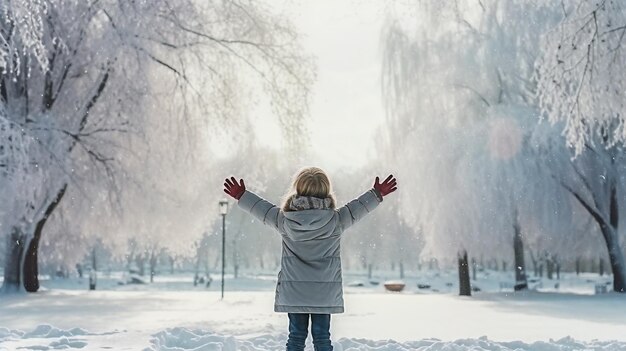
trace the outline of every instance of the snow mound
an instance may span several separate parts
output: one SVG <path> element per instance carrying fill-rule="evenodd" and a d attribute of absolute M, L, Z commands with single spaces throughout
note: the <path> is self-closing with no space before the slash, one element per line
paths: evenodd
<path fill-rule="evenodd" d="M 3 339 L 17 338 L 21 338 L 24 334 L 24 332 L 19 330 L 14 330 L 2 327 L 0 327 L 0 341 L 5 340 Z"/>
<path fill-rule="evenodd" d="M 0 327 L 0 351 L 24 349 L 31 350 L 46 350 L 77 349 L 88 348 L 90 338 L 112 335 L 121 332 L 117 330 L 109 332 L 99 333 L 92 333 L 82 328 L 60 329 L 47 324 L 39 325 L 31 332 L 27 332 Z M 3 344 L 9 344 L 12 346 L 3 346 Z"/>
<path fill-rule="evenodd" d="M 570 337 L 563 338 L 558 340 L 540 341 L 529 343 L 519 341 L 505 342 L 498 342 L 490 340 L 486 337 L 475 339 L 460 339 L 453 341 L 444 341 L 436 339 L 423 339 L 418 341 L 398 342 L 391 340 L 374 340 L 350 338 L 342 338 L 332 343 L 335 351 L 366 351 L 370 350 L 383 351 L 503 351 L 517 351 L 521 350 L 536 351 L 572 351 L 585 350 L 626 351 L 626 342 L 593 340 L 589 342 L 578 341 Z M 165 330 L 153 335 L 151 346 L 143 351 L 184 351 L 188 350 L 201 351 L 259 351 L 284 350 L 287 338 L 287 334 L 269 335 L 262 335 L 248 338 L 228 336 L 201 330 L 192 330 L 184 328 L 174 328 Z M 310 344 L 310 335 L 308 340 Z"/>
<path fill-rule="evenodd" d="M 191 330 L 184 328 L 171 328 L 153 335 L 151 342 L 152 346 L 144 351 L 156 350 L 161 351 L 181 351 L 186 350 L 209 351 L 240 351 L 250 351 L 273 350 L 284 349 L 284 338 L 279 340 L 275 337 L 270 335 L 263 335 L 248 339 L 236 339 L 232 336 L 226 336 L 200 330 Z"/>
<path fill-rule="evenodd" d="M 55 349 L 79 348 L 83 348 L 83 347 L 87 346 L 87 342 L 83 340 L 72 339 L 64 337 L 61 337 L 60 339 L 49 344 L 50 348 Z"/>
<path fill-rule="evenodd" d="M 77 336 L 82 336 L 89 335 L 89 332 L 81 328 L 73 328 L 69 330 L 65 330 L 54 327 L 50 325 L 45 324 L 37 326 L 32 332 L 27 333 L 22 336 L 24 338 L 55 338 Z"/>

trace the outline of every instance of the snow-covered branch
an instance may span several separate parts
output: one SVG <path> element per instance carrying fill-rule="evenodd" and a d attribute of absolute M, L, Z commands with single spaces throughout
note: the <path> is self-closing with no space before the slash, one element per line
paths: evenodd
<path fill-rule="evenodd" d="M 542 55 L 538 63 L 538 94 L 542 112 L 551 123 L 564 122 L 563 131 L 568 146 L 572 147 L 577 155 L 583 152 L 586 144 L 595 145 L 600 138 L 604 147 L 609 147 L 626 142 L 624 90 L 626 79 L 622 73 L 626 64 L 623 46 L 623 41 L 626 30 L 626 9 L 623 3 L 618 1 L 602 1 L 580 0 L 577 6 L 569 12 L 557 28 L 545 35 L 542 41 Z"/>

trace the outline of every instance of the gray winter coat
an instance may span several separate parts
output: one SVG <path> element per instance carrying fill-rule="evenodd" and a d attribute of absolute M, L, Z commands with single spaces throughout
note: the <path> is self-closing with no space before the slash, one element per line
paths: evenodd
<path fill-rule="evenodd" d="M 342 232 L 377 207 L 381 200 L 377 195 L 373 188 L 339 209 L 314 209 L 284 212 L 276 206 L 249 191 L 244 192 L 238 203 L 241 208 L 266 224 L 276 229 L 282 235 L 282 260 L 276 288 L 274 311 L 278 312 L 327 314 L 344 312 L 340 250 L 340 241 Z"/>

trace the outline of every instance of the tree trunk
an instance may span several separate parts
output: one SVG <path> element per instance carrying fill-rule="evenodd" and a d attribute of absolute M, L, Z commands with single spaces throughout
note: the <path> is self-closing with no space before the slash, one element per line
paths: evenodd
<path fill-rule="evenodd" d="M 92 268 L 90 271 L 89 276 L 89 290 L 96 290 L 97 274 L 96 270 Z"/>
<path fill-rule="evenodd" d="M 617 231 L 613 230 L 607 226 L 601 226 L 601 230 L 605 239 L 607 246 L 611 268 L 613 273 L 613 287 L 615 292 L 626 292 L 626 267 L 623 253 L 620 248 L 617 235 Z"/>
<path fill-rule="evenodd" d="M 538 260 L 535 256 L 532 249 L 530 249 L 529 252 L 532 264 L 533 264 L 533 276 L 536 277 L 538 276 Z"/>
<path fill-rule="evenodd" d="M 169 256 L 170 268 L 170 274 L 174 275 L 175 258 L 171 255 Z"/>
<path fill-rule="evenodd" d="M 144 254 L 142 253 L 137 255 L 136 254 L 135 260 L 138 270 L 138 274 L 143 277 L 145 274 L 145 261 Z"/>
<path fill-rule="evenodd" d="M 609 215 L 609 223 L 600 224 L 600 228 L 606 243 L 609 256 L 610 265 L 613 275 L 613 283 L 614 291 L 625 293 L 626 291 L 626 266 L 623 253 L 620 247 L 618 234 L 619 214 L 617 190 L 614 179 L 611 184 L 610 192 Z"/>
<path fill-rule="evenodd" d="M 96 290 L 97 274 L 97 264 L 96 247 L 93 247 L 92 252 L 92 266 L 89 277 L 89 282 L 90 290 Z"/>
<path fill-rule="evenodd" d="M 209 254 L 208 246 L 204 251 L 203 261 L 204 265 L 205 276 L 209 277 L 210 273 Z"/>
<path fill-rule="evenodd" d="M 371 263 L 367 265 L 368 273 L 368 279 L 371 279 L 372 277 L 372 265 Z"/>
<path fill-rule="evenodd" d="M 604 274 L 604 261 L 601 257 L 599 260 L 599 275 L 602 277 Z"/>
<path fill-rule="evenodd" d="M 579 275 L 581 271 L 581 267 L 580 263 L 581 259 L 579 258 L 577 258 L 575 264 L 576 273 L 577 277 Z"/>
<path fill-rule="evenodd" d="M 492 269 L 495 271 L 499 271 L 498 259 L 497 261 L 497 259 L 493 259 L 492 265 Z"/>
<path fill-rule="evenodd" d="M 37 292 L 40 286 L 38 279 L 38 249 L 40 236 L 34 236 L 30 241 L 24 259 L 24 264 L 23 268 L 24 274 L 24 287 L 27 292 Z"/>
<path fill-rule="evenodd" d="M 401 260 L 399 263 L 400 277 L 400 279 L 404 279 L 404 268 L 403 263 Z"/>
<path fill-rule="evenodd" d="M 526 273 L 525 269 L 524 256 L 523 244 L 520 225 L 516 213 L 514 217 L 514 238 L 513 243 L 514 247 L 515 269 L 515 276 L 516 280 L 514 288 L 515 291 L 524 290 L 528 288 Z"/>
<path fill-rule="evenodd" d="M 43 231 L 43 229 L 48 219 L 62 199 L 67 189 L 67 184 L 65 184 L 58 192 L 53 200 L 48 205 L 41 219 L 37 222 L 33 236 L 30 241 L 24 258 L 24 264 L 23 268 L 24 278 L 24 288 L 29 292 L 37 292 L 40 286 L 38 279 L 38 252 L 39 244 Z"/>
<path fill-rule="evenodd" d="M 2 292 L 15 292 L 20 291 L 22 278 L 22 261 L 25 250 L 26 235 L 22 232 L 21 228 L 13 227 L 10 234 L 7 238 L 5 261 L 4 268 L 4 280 L 2 288 Z"/>
<path fill-rule="evenodd" d="M 463 250 L 463 251 L 458 253 L 458 259 L 459 281 L 460 296 L 471 296 L 471 290 L 468 259 L 467 251 Z"/>
<path fill-rule="evenodd" d="M 154 251 L 152 252 L 151 253 L 149 262 L 150 268 L 150 282 L 153 283 L 154 281 L 154 277 L 156 273 L 157 257 L 157 256 Z"/>
<path fill-rule="evenodd" d="M 198 282 L 199 278 L 200 260 L 200 249 L 198 248 L 197 252 L 195 265 L 194 280 L 194 286 L 196 286 Z"/>
<path fill-rule="evenodd" d="M 612 171 L 614 175 L 607 177 L 609 182 L 609 208 L 608 219 L 604 216 L 593 206 L 584 200 L 580 195 L 570 188 L 566 188 L 592 216 L 599 226 L 605 242 L 609 256 L 609 260 L 613 274 L 613 287 L 615 292 L 626 292 L 626 265 L 624 259 L 624 255 L 619 245 L 618 236 L 619 212 L 617 188 L 617 181 L 616 177 L 618 172 L 615 168 Z M 612 157 L 612 162 L 615 163 L 615 157 Z"/>
<path fill-rule="evenodd" d="M 547 277 L 547 278 L 551 280 L 553 279 L 554 269 L 554 262 L 551 257 L 547 257 L 546 261 Z"/>
<path fill-rule="evenodd" d="M 97 260 L 96 251 L 96 247 L 93 247 L 92 252 L 92 269 L 95 271 L 97 271 Z"/>

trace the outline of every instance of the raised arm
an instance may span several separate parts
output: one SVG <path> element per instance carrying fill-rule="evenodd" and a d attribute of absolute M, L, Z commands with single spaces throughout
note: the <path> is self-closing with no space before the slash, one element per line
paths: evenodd
<path fill-rule="evenodd" d="M 231 179 L 226 179 L 224 185 L 224 192 L 229 195 L 238 200 L 239 207 L 261 221 L 263 223 L 279 230 L 280 224 L 285 220 L 282 212 L 278 207 L 266 200 L 251 192 L 246 190 L 244 181 L 241 178 L 239 184 L 233 176 Z"/>
<path fill-rule="evenodd" d="M 383 197 L 393 192 L 397 189 L 397 183 L 393 175 L 389 175 L 382 184 L 378 182 L 380 177 L 376 177 L 373 188 L 363 194 L 356 199 L 351 201 L 342 207 L 338 209 L 339 221 L 342 227 L 342 230 L 345 230 L 352 225 L 363 218 L 377 207 L 379 203 L 383 201 Z"/>

